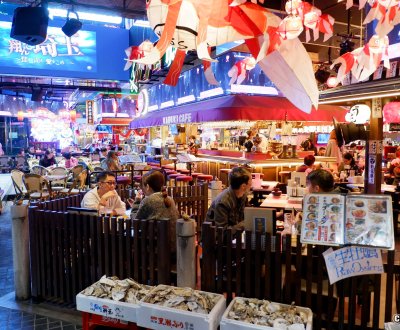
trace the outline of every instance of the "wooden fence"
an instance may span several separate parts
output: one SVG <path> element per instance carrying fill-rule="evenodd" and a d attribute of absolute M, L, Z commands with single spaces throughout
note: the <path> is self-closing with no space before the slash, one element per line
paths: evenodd
<path fill-rule="evenodd" d="M 80 207 L 81 205 L 81 199 L 82 201 L 84 194 L 85 196 L 85 192 L 83 192 L 79 193 L 79 194 L 45 201 L 41 202 L 34 203 L 30 204 L 36 206 L 39 208 L 45 210 L 64 212 L 67 211 L 68 206 L 69 207 Z"/>
<path fill-rule="evenodd" d="M 43 299 L 59 303 L 75 304 L 75 298 L 76 294 L 99 279 L 103 275 L 111 276 L 115 275 L 121 278 L 131 277 L 140 282 L 152 285 L 160 283 L 169 284 L 176 284 L 175 279 L 171 279 L 171 252 L 169 221 L 147 221 L 79 214 L 54 211 L 33 206 L 29 210 L 29 222 L 31 273 L 31 285 L 32 297 L 37 300 Z"/>
<path fill-rule="evenodd" d="M 292 303 L 311 308 L 314 314 L 313 329 L 383 329 L 383 323 L 391 321 L 393 313 L 400 313 L 399 288 L 398 282 L 400 273 L 399 265 L 395 265 L 395 251 L 389 251 L 384 254 L 385 273 L 381 275 L 359 276 L 346 279 L 330 286 L 328 281 L 322 254 L 328 247 L 307 245 L 304 250 L 298 236 L 294 247 L 290 236 L 283 237 L 279 234 L 275 237 L 258 233 L 252 235 L 246 231 L 245 240 L 242 244 L 235 244 L 242 241 L 242 231 L 237 232 L 233 235 L 231 229 L 216 228 L 209 223 L 204 223 L 202 231 L 201 290 L 226 294 L 228 302 L 235 296 L 252 297 L 285 303 Z"/>

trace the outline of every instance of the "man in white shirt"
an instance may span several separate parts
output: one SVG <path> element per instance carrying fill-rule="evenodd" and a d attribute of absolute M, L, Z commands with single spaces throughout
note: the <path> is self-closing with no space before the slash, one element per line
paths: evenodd
<path fill-rule="evenodd" d="M 116 185 L 116 176 L 111 172 L 105 171 L 98 174 L 98 187 L 95 188 L 87 192 L 81 202 L 81 207 L 84 208 L 94 209 L 98 210 L 100 214 L 107 213 L 107 214 L 111 213 L 113 215 L 124 215 L 126 210 L 126 206 L 117 193 L 115 189 Z"/>

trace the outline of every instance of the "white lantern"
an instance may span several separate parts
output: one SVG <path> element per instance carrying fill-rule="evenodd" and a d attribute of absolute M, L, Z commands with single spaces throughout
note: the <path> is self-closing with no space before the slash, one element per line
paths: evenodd
<path fill-rule="evenodd" d="M 399 4 L 400 0 L 378 0 L 378 3 L 386 8 L 391 8 L 389 7 L 397 6 Z"/>
<path fill-rule="evenodd" d="M 285 11 L 290 15 L 294 15 L 298 14 L 300 10 L 302 5 L 302 1 L 300 0 L 288 0 L 285 5 Z"/>
<path fill-rule="evenodd" d="M 304 26 L 305 26 L 311 29 L 315 29 L 317 25 L 319 19 L 321 15 L 321 11 L 318 9 L 314 7 L 312 10 L 304 15 Z"/>
<path fill-rule="evenodd" d="M 368 43 L 369 48 L 370 52 L 375 54 L 382 53 L 385 51 L 389 44 L 389 41 L 388 36 L 383 36 L 385 37 L 381 38 L 377 35 L 373 35 L 375 36 L 372 36 Z"/>
<path fill-rule="evenodd" d="M 303 30 L 303 26 L 302 19 L 298 16 L 288 16 L 282 20 L 278 28 L 278 32 L 284 40 L 285 39 L 294 39 L 298 37 L 302 32 Z"/>

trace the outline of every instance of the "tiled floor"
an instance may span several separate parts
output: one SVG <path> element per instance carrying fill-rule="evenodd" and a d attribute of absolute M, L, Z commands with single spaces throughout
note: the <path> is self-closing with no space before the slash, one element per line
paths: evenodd
<path fill-rule="evenodd" d="M 55 307 L 44 304 L 33 304 L 29 301 L 20 302 L 16 302 L 14 293 L 12 243 L 11 224 L 10 208 L 11 202 L 3 203 L 3 211 L 0 217 L 0 330 L 10 329 L 15 330 L 23 329 L 30 330 L 57 330 L 55 329 L 69 330 L 82 329 L 81 325 L 81 321 L 79 313 L 73 310 L 69 311 L 61 310 Z"/>

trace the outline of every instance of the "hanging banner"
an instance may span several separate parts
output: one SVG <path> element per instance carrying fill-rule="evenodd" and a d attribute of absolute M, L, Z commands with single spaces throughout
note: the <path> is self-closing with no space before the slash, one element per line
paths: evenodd
<path fill-rule="evenodd" d="M 382 118 L 382 102 L 381 98 L 374 98 L 376 99 L 372 99 L 372 118 Z"/>
<path fill-rule="evenodd" d="M 375 177 L 376 159 L 376 155 L 369 155 L 369 159 L 368 178 L 368 184 L 375 184 Z"/>
<path fill-rule="evenodd" d="M 86 103 L 86 120 L 87 124 L 92 125 L 94 124 L 94 101 L 92 100 L 87 100 Z"/>

